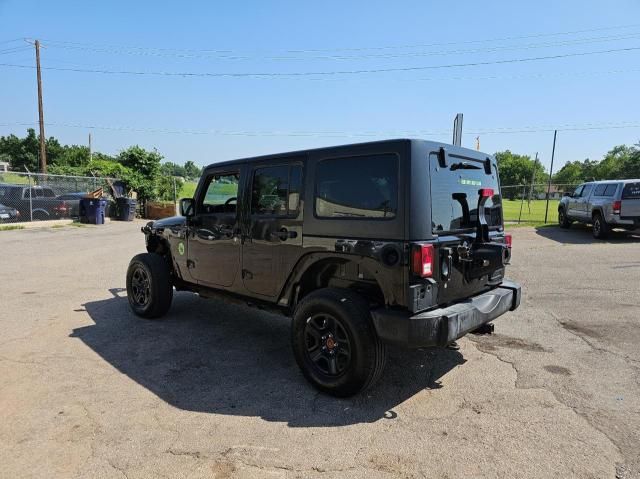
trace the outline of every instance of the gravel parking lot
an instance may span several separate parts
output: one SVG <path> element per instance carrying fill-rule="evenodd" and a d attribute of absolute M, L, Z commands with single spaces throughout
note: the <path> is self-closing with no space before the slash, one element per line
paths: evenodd
<path fill-rule="evenodd" d="M 640 477 L 640 335 L 638 312 L 640 301 L 640 238 L 617 234 L 609 241 L 595 243 L 586 229 L 514 228 L 514 259 L 509 275 L 523 284 L 524 298 L 520 310 L 496 320 L 496 335 L 465 337 L 459 351 L 392 351 L 383 381 L 366 395 L 343 401 L 318 394 L 305 381 L 291 357 L 288 321 L 270 314 L 199 298 L 189 293 L 177 294 L 169 317 L 161 321 L 142 321 L 129 313 L 124 287 L 127 261 L 144 247 L 139 223 L 113 223 L 100 227 L 41 229 L 0 232 L 2 285 L 0 313 L 0 477 L 20 477 L 372 477 L 536 477 L 623 478 Z"/>

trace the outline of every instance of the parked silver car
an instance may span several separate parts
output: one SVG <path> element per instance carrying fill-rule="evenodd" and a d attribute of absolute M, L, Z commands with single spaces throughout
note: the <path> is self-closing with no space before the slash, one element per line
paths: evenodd
<path fill-rule="evenodd" d="M 630 180 L 612 180 L 588 182 L 577 187 L 573 194 L 564 196 L 558 207 L 558 220 L 561 227 L 568 228 L 575 221 L 592 225 L 594 238 L 605 239 L 612 228 L 622 228 L 628 230 L 640 229 L 640 179 L 632 179 Z"/>

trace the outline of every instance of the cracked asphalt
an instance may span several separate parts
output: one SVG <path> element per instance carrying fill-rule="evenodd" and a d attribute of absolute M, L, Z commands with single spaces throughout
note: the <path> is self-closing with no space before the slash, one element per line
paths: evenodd
<path fill-rule="evenodd" d="M 163 321 L 142 321 L 129 313 L 124 289 L 127 261 L 144 248 L 139 222 L 80 228 L 69 227 L 0 232 L 2 285 L 0 306 L 0 477 L 253 478 L 373 477 L 640 478 L 640 360 L 638 310 L 640 303 L 640 238 L 617 234 L 609 241 L 596 243 L 585 229 L 514 228 L 513 262 L 508 275 L 524 285 L 522 308 L 497 320 L 494 336 L 469 336 L 461 341 L 461 351 L 406 351 L 393 349 L 381 383 L 364 395 L 343 401 L 319 394 L 306 383 L 291 357 L 287 320 L 271 314 L 196 297 L 187 293 L 176 294 L 170 315 Z"/>

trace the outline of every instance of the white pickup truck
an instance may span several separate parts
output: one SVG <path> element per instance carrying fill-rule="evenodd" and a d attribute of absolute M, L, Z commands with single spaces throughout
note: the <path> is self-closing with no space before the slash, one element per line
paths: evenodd
<path fill-rule="evenodd" d="M 563 197 L 558 207 L 558 220 L 561 227 L 568 229 L 573 221 L 592 225 L 594 238 L 605 239 L 612 228 L 619 228 L 630 230 L 640 229 L 640 179 L 630 179 L 628 180 L 610 180 L 589 182 L 579 185 L 572 194 Z"/>

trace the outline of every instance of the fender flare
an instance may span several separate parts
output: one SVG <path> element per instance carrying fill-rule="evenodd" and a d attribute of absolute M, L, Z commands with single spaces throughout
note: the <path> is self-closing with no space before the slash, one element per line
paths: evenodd
<path fill-rule="evenodd" d="M 394 292 L 393 286 L 388 280 L 386 275 L 382 274 L 381 269 L 385 267 L 381 265 L 375 259 L 357 255 L 323 251 L 321 252 L 311 252 L 306 254 L 300 258 L 292 270 L 283 287 L 278 300 L 279 306 L 294 307 L 297 301 L 297 287 L 305 273 L 312 267 L 323 261 L 333 261 L 341 263 L 353 262 L 360 266 L 371 276 L 375 279 L 382 292 L 386 304 L 396 304 L 399 300 Z"/>

